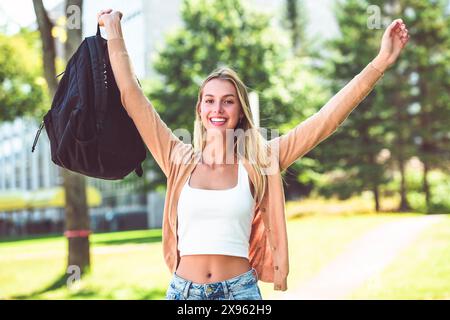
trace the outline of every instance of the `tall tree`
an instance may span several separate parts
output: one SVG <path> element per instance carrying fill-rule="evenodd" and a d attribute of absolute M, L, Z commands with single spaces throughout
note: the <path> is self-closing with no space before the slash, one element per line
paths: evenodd
<path fill-rule="evenodd" d="M 374 210 L 379 211 L 381 207 L 380 202 L 380 186 L 388 180 L 382 164 L 378 160 L 380 152 L 385 148 L 386 120 L 394 113 L 392 105 L 380 103 L 383 99 L 382 92 L 379 87 L 386 79 L 386 74 L 384 79 L 379 81 L 376 88 L 366 97 L 334 135 L 330 137 L 327 143 L 313 150 L 312 155 L 318 158 L 324 173 L 333 169 L 334 173 L 328 176 L 333 180 L 321 187 L 321 192 L 328 194 L 338 194 L 340 198 L 344 199 L 367 190 L 372 191 L 374 202 Z M 368 29 L 367 24 L 367 1 L 350 0 L 338 3 L 335 9 L 336 17 L 340 30 L 341 36 L 329 42 L 329 49 L 326 53 L 324 67 L 326 77 L 330 79 L 330 87 L 332 92 L 336 92 L 361 71 L 378 53 L 380 41 L 384 27 L 380 30 Z"/>
<path fill-rule="evenodd" d="M 306 7 L 303 0 L 286 0 L 284 6 L 284 10 L 281 21 L 283 26 L 289 31 L 293 53 L 298 56 L 307 55 L 309 46 L 306 43 L 306 29 L 308 20 L 307 19 Z"/>
<path fill-rule="evenodd" d="M 423 164 L 423 190 L 425 197 L 426 207 L 430 209 L 432 196 L 428 176 L 429 170 L 438 169 L 448 170 L 450 158 L 448 148 L 450 137 L 447 123 L 450 122 L 450 83 L 449 79 L 450 69 L 449 55 L 450 31 L 449 15 L 450 1 L 442 0 L 430 2 L 420 1 L 391 0 L 387 1 L 371 1 L 382 9 L 383 16 L 390 18 L 401 16 L 409 27 L 411 39 L 411 49 L 405 51 L 405 55 L 401 62 L 390 71 L 391 83 L 387 84 L 385 101 L 390 101 L 396 111 L 390 120 L 391 132 L 395 137 L 390 141 L 392 154 L 397 163 L 400 173 L 400 198 L 399 211 L 407 211 L 411 209 L 407 197 L 407 183 L 405 166 L 408 159 L 412 156 L 418 156 Z"/>
<path fill-rule="evenodd" d="M 410 106 L 411 111 L 414 115 L 414 137 L 417 147 L 417 154 L 423 164 L 423 189 L 427 210 L 432 212 L 432 189 L 429 182 L 429 172 L 433 169 L 440 169 L 449 172 L 450 162 L 450 132 L 449 128 L 450 116 L 450 0 L 441 0 L 430 2 L 426 2 L 418 0 L 411 1 L 400 1 L 397 7 L 405 14 L 407 23 L 411 25 L 412 50 L 408 54 L 408 66 L 412 88 L 413 100 Z"/>
<path fill-rule="evenodd" d="M 292 53 L 295 57 L 306 57 L 310 58 L 313 53 L 311 48 L 312 46 L 310 39 L 307 39 L 306 33 L 306 29 L 308 21 L 305 3 L 303 0 L 284 0 L 283 11 L 281 18 L 281 26 L 286 29 L 290 37 L 290 42 Z M 292 199 L 300 197 L 302 195 L 306 195 L 312 190 L 311 175 L 306 173 L 310 170 L 304 168 L 305 163 L 303 160 L 302 163 L 298 162 L 289 167 L 284 176 L 284 180 L 287 186 L 285 189 L 286 197 L 288 199 Z"/>
<path fill-rule="evenodd" d="M 68 266 L 78 266 L 82 274 L 90 268 L 89 237 L 79 231 L 89 230 L 89 219 L 86 195 L 86 182 L 84 176 L 62 168 L 63 184 L 65 191 L 66 202 L 65 213 L 65 222 L 66 234 L 68 238 Z M 52 35 L 52 31 L 53 25 L 43 4 L 42 0 L 33 0 L 33 2 L 42 42 L 45 77 L 49 88 L 50 94 L 53 98 L 57 88 L 55 59 L 56 57 L 55 44 L 55 40 Z M 75 18 L 80 20 L 77 27 L 66 28 L 67 35 L 67 39 L 65 43 L 65 58 L 67 62 L 81 42 L 82 38 L 82 0 L 66 0 L 65 5 L 65 13 L 69 12 L 70 6 L 75 6 L 75 10 L 73 14 L 77 15 Z"/>
<path fill-rule="evenodd" d="M 389 69 L 375 91 L 358 108 L 346 124 L 348 128 L 343 134 L 353 132 L 354 137 L 347 141 L 342 134 L 333 136 L 333 146 L 327 145 L 340 151 L 346 158 L 339 163 L 344 163 L 346 170 L 361 177 L 366 176 L 360 183 L 361 188 L 365 185 L 362 181 L 372 185 L 374 194 L 379 193 L 377 186 L 381 186 L 384 180 L 383 176 L 387 173 L 387 166 L 396 167 L 400 174 L 400 196 L 399 211 L 407 211 L 411 209 L 408 201 L 406 163 L 413 156 L 418 155 L 424 164 L 424 177 L 423 188 L 428 204 L 432 198 L 426 173 L 432 168 L 448 168 L 449 159 L 448 146 L 449 137 L 447 124 L 450 120 L 449 81 L 449 0 L 441 0 L 432 2 L 399 0 L 381 1 L 349 0 L 338 5 L 338 19 L 343 37 L 332 45 L 340 52 L 334 63 L 336 67 L 330 76 L 335 79 L 346 79 L 357 70 L 349 72 L 356 64 L 360 68 L 367 60 L 367 54 L 375 51 L 374 38 L 377 34 L 376 30 L 369 28 L 369 20 L 373 14 L 378 15 L 380 25 L 401 16 L 410 30 L 411 44 L 399 62 Z M 388 147 L 392 156 L 383 166 L 377 165 L 377 156 L 382 149 Z M 355 176 L 345 176 L 344 183 L 348 190 L 350 180 L 355 185 Z M 332 152 L 322 159 L 325 163 L 338 153 Z M 354 165 L 349 164 L 351 157 L 355 157 Z M 369 11 L 370 7 L 376 7 L 376 11 Z M 358 165 L 358 158 L 363 160 Z"/>
<path fill-rule="evenodd" d="M 56 53 L 54 39 L 52 35 L 53 22 L 49 18 L 45 8 L 42 0 L 33 0 L 34 9 L 36 16 L 38 24 L 39 31 L 41 36 L 43 55 L 43 60 L 44 74 L 48 87 L 50 96 L 54 97 L 57 87 L 57 81 L 55 77 L 56 73 L 56 67 L 55 63 Z"/>

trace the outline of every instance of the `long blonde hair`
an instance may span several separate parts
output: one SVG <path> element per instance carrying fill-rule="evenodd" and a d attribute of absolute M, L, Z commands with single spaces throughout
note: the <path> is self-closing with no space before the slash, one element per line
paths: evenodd
<path fill-rule="evenodd" d="M 235 71 L 228 67 L 220 67 L 212 72 L 202 83 L 199 90 L 196 108 L 196 113 L 194 125 L 194 132 L 193 143 L 195 152 L 202 152 L 206 143 L 206 130 L 202 123 L 201 117 L 198 111 L 201 101 L 204 87 L 209 80 L 216 79 L 226 80 L 231 82 L 235 86 L 244 116 L 235 129 L 242 129 L 245 133 L 246 137 L 243 142 L 244 152 L 240 149 L 235 150 L 239 156 L 243 157 L 248 160 L 255 170 L 256 174 L 255 189 L 255 197 L 256 203 L 260 202 L 265 192 L 267 184 L 267 178 L 263 168 L 269 161 L 267 150 L 267 141 L 260 133 L 254 123 L 249 101 L 247 88 Z"/>

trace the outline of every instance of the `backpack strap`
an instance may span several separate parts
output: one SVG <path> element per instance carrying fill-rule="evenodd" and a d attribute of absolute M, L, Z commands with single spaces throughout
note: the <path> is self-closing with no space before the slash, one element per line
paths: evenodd
<path fill-rule="evenodd" d="M 97 32 L 96 36 L 86 38 L 89 50 L 95 91 L 95 111 L 97 132 L 101 131 L 106 114 L 107 104 L 108 83 L 107 62 L 103 49 L 102 51 L 104 39 L 101 37 L 99 23 L 97 26 Z"/>
<path fill-rule="evenodd" d="M 32 151 L 30 152 L 34 152 L 36 146 L 42 130 L 44 126 L 44 122 L 45 120 L 42 120 L 42 121 L 36 134 L 35 137 L 32 147 Z M 65 70 L 59 74 L 55 77 L 56 79 L 61 76 L 61 75 L 65 73 Z M 45 119 L 45 115 L 44 118 Z"/>
<path fill-rule="evenodd" d="M 36 145 L 42 129 L 43 129 L 44 125 L 44 121 L 42 121 L 36 135 L 32 146 L 32 151 L 30 152 L 34 152 L 35 148 Z"/>

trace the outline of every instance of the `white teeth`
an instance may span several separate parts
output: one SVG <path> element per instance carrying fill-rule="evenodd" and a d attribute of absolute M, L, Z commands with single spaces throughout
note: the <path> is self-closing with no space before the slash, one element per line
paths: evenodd
<path fill-rule="evenodd" d="M 211 118 L 211 121 L 214 122 L 224 122 L 227 120 L 224 118 Z"/>

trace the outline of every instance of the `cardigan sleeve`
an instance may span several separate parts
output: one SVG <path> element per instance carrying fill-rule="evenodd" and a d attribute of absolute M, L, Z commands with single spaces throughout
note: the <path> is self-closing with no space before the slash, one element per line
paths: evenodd
<path fill-rule="evenodd" d="M 269 141 L 272 147 L 279 152 L 279 158 L 280 172 L 289 167 L 292 163 L 307 153 L 322 141 L 335 132 L 338 128 L 347 118 L 353 110 L 372 90 L 376 83 L 384 74 L 370 63 L 324 105 L 321 109 L 311 116 L 303 121 L 285 134 Z"/>
<path fill-rule="evenodd" d="M 182 144 L 181 140 L 176 136 L 173 133 L 162 120 L 148 99 L 144 94 L 138 83 L 134 73 L 133 66 L 126 48 L 125 43 L 123 38 L 116 38 L 107 40 L 108 52 L 115 80 L 120 91 L 121 101 L 127 113 L 133 121 L 144 142 L 159 166 L 167 177 L 171 168 L 171 154 L 177 145 Z"/>

